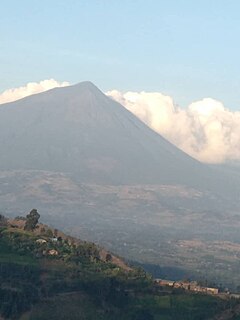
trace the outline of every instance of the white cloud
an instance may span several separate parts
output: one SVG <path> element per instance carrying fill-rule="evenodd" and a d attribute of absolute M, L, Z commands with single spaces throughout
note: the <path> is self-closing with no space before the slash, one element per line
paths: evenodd
<path fill-rule="evenodd" d="M 25 86 L 21 86 L 23 87 L 9 89 L 0 94 L 0 104 L 1 104 L 14 101 L 25 97 L 34 94 L 49 90 L 50 89 L 57 87 L 62 87 L 67 86 L 70 84 L 67 82 L 59 82 L 53 79 L 47 79 L 49 80 L 45 80 L 38 82 L 40 83 L 32 82 L 29 83 Z"/>
<path fill-rule="evenodd" d="M 174 102 L 172 98 L 157 92 L 129 92 L 123 93 L 116 90 L 107 92 L 107 94 L 125 106 L 130 111 L 140 118 L 144 122 L 178 147 L 198 160 L 209 163 L 222 163 L 229 160 L 240 160 L 240 112 L 233 112 L 225 108 L 222 103 L 214 99 L 208 98 L 190 104 L 187 109 L 179 108 Z"/>

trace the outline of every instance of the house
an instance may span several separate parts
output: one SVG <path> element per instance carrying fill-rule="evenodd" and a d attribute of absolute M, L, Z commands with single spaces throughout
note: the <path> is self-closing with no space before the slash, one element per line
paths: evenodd
<path fill-rule="evenodd" d="M 173 286 L 175 287 L 173 288 L 182 288 L 182 283 L 180 282 L 175 282 Z"/>
<path fill-rule="evenodd" d="M 206 288 L 205 287 L 197 286 L 196 286 L 194 290 L 194 291 L 199 292 L 205 293 L 206 292 Z"/>
<path fill-rule="evenodd" d="M 161 286 L 166 286 L 173 287 L 174 285 L 174 281 L 168 280 L 157 279 L 156 278 L 155 283 Z"/>
<path fill-rule="evenodd" d="M 199 285 L 195 282 L 191 282 L 190 285 L 190 290 L 193 291 L 197 291 L 197 290 L 199 287 Z"/>
<path fill-rule="evenodd" d="M 181 287 L 186 290 L 190 290 L 191 283 L 186 281 L 185 281 L 181 283 L 182 286 Z"/>
<path fill-rule="evenodd" d="M 233 294 L 235 293 L 231 294 L 230 295 L 231 298 L 240 299 L 240 294 Z"/>
<path fill-rule="evenodd" d="M 207 287 L 206 290 L 207 293 L 212 294 L 218 294 L 219 293 L 219 289 L 215 288 L 211 288 Z"/>
<path fill-rule="evenodd" d="M 54 249 L 52 249 L 48 251 L 48 255 L 55 256 L 59 255 L 58 254 L 58 251 Z"/>
<path fill-rule="evenodd" d="M 47 242 L 45 239 L 38 239 L 37 238 L 36 243 L 41 244 L 43 244 Z"/>
<path fill-rule="evenodd" d="M 219 293 L 219 289 L 217 288 L 202 287 L 200 286 L 190 286 L 190 290 L 193 291 L 203 293 L 217 295 Z"/>

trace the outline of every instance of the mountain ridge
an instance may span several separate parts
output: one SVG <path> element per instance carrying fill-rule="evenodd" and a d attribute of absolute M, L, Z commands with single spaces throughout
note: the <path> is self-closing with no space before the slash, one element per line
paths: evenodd
<path fill-rule="evenodd" d="M 29 169 L 52 170 L 70 172 L 74 169 L 74 174 L 85 175 L 89 171 L 92 180 L 100 174 L 100 182 L 106 181 L 118 183 L 138 182 L 157 183 L 162 183 L 192 184 L 191 180 L 198 175 L 197 183 L 205 187 L 209 186 L 208 176 L 212 170 L 186 154 L 144 124 L 121 105 L 106 96 L 91 82 L 83 82 L 78 84 L 61 88 L 57 88 L 10 103 L 1 105 L 0 112 L 0 146 L 3 150 L 2 157 L 0 154 L 0 169 Z M 5 141 L 9 141 L 7 147 Z M 82 161 L 81 166 L 77 163 Z M 12 144 L 12 149 L 8 146 Z M 82 171 L 80 167 L 85 167 Z M 14 161 L 17 157 L 18 161 Z"/>

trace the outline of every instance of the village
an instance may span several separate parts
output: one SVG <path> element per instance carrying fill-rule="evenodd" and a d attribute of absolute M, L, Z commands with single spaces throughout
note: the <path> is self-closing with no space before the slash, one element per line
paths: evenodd
<path fill-rule="evenodd" d="M 155 279 L 155 284 L 159 285 L 160 286 L 167 286 L 172 288 L 188 290 L 189 291 L 203 293 L 214 295 L 215 295 L 219 294 L 219 290 L 218 288 L 206 287 L 201 286 L 195 281 L 176 281 L 159 279 Z"/>
<path fill-rule="evenodd" d="M 54 249 L 50 249 L 48 250 L 43 250 L 42 253 L 44 255 L 54 256 L 58 256 L 59 254 L 58 250 Z M 47 244 L 48 241 L 45 239 L 40 238 L 36 240 L 36 243 L 39 245 Z M 58 243 L 62 241 L 63 240 L 59 237 L 60 238 L 54 237 L 49 240 L 53 243 Z"/>
<path fill-rule="evenodd" d="M 154 281 L 157 286 L 163 287 L 167 287 L 175 289 L 182 289 L 191 292 L 206 294 L 211 295 L 216 295 L 221 298 L 226 299 L 224 298 L 229 298 L 240 299 L 240 294 L 238 293 L 232 293 L 228 290 L 227 289 L 223 292 L 218 288 L 212 287 L 208 287 L 199 285 L 197 281 L 178 281 L 159 279 L 155 279 Z"/>
<path fill-rule="evenodd" d="M 163 287 L 167 287 L 175 289 L 182 289 L 191 292 L 206 294 L 210 295 L 214 295 L 224 299 L 229 298 L 240 299 L 240 294 L 238 293 L 231 293 L 228 289 L 223 292 L 220 291 L 219 288 L 209 287 L 207 287 L 199 285 L 197 281 L 178 281 L 159 279 L 155 279 L 154 281 L 157 286 Z"/>

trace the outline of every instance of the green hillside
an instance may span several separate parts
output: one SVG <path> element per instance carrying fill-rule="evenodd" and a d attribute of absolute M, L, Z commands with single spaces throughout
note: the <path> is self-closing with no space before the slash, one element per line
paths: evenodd
<path fill-rule="evenodd" d="M 90 320 L 101 319 L 128 320 L 190 320 L 213 319 L 215 315 L 219 314 L 235 305 L 235 301 L 223 300 L 213 296 L 186 293 L 180 290 L 163 288 L 154 285 L 152 278 L 139 268 L 129 267 L 120 259 L 93 244 L 69 237 L 64 234 L 45 225 L 33 223 L 32 216 L 28 215 L 27 219 L 21 218 L 6 221 L 3 217 L 0 217 L 0 315 L 4 319 L 39 320 L 49 319 L 54 320 L 66 319 L 71 320 L 79 319 Z"/>

